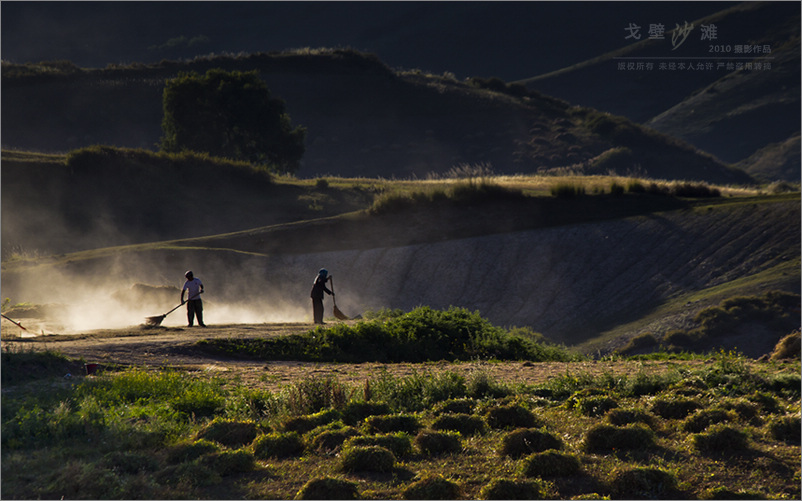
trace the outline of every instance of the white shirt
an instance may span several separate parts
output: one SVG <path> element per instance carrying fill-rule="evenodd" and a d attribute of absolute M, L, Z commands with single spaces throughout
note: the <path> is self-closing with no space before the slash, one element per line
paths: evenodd
<path fill-rule="evenodd" d="M 202 283 L 199 278 L 193 278 L 193 280 L 187 280 L 184 285 L 182 290 L 188 290 L 188 296 L 187 300 L 195 300 L 200 299 L 200 292 L 202 285 Z"/>

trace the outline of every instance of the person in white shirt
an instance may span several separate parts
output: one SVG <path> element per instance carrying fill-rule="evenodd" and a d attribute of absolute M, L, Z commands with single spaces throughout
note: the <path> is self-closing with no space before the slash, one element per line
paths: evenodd
<path fill-rule="evenodd" d="M 185 272 L 186 281 L 183 286 L 181 293 L 181 304 L 185 304 L 184 297 L 184 292 L 188 290 L 188 298 L 186 302 L 187 306 L 188 326 L 192 327 L 195 316 L 200 327 L 206 327 L 203 320 L 203 305 L 200 296 L 204 291 L 204 286 L 199 278 L 195 278 L 192 270 Z"/>

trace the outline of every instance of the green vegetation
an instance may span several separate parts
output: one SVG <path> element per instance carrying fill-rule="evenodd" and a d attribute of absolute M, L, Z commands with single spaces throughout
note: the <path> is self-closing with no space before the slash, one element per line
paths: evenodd
<path fill-rule="evenodd" d="M 2 469 L 4 498 L 225 498 L 231 496 L 257 498 L 327 497 L 327 491 L 346 498 L 421 498 L 444 495 L 484 498 L 532 496 L 550 498 L 716 498 L 731 493 L 751 493 L 753 498 L 799 498 L 799 362 L 756 364 L 730 352 L 720 352 L 708 363 L 651 374 L 566 374 L 536 386 L 494 383 L 502 395 L 469 396 L 467 380 L 448 371 L 391 378 L 384 373 L 357 385 L 313 376 L 271 392 L 237 379 L 226 380 L 192 372 L 127 370 L 65 380 L 59 376 L 42 385 L 38 379 L 7 384 L 2 404 Z M 594 396 L 616 401 L 618 408 L 586 413 L 576 404 Z M 15 358 L 26 353 L 7 352 L 2 371 L 16 369 Z M 518 418 L 535 425 L 517 429 Z M 482 427 L 493 415 L 497 426 Z"/>
<path fill-rule="evenodd" d="M 203 76 L 193 73 L 182 73 L 166 82 L 163 99 L 164 116 L 162 123 L 163 135 L 160 146 L 162 151 L 175 153 L 185 151 L 204 152 L 216 157 L 228 158 L 266 166 L 278 172 L 291 173 L 298 169 L 304 150 L 305 129 L 301 127 L 293 128 L 283 100 L 271 97 L 270 92 L 255 70 L 247 72 L 211 69 Z"/>
<path fill-rule="evenodd" d="M 352 325 L 338 324 L 331 327 L 319 327 L 305 334 L 267 339 L 230 339 L 218 338 L 198 341 L 197 346 L 207 353 L 243 356 L 261 359 L 342 362 L 420 362 L 428 360 L 469 360 L 477 358 L 506 360 L 565 361 L 578 358 L 563 348 L 540 343 L 508 332 L 491 324 L 476 312 L 472 313 L 462 308 L 453 307 L 445 311 L 434 310 L 428 307 L 419 307 L 404 315 L 360 322 Z"/>

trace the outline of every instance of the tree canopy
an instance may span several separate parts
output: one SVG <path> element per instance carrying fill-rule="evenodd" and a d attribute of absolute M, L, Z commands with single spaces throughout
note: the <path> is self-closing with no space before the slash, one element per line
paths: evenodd
<path fill-rule="evenodd" d="M 211 155 L 263 165 L 277 172 L 294 172 L 298 168 L 305 149 L 304 144 L 306 128 L 298 126 L 293 128 L 283 100 L 271 97 L 270 91 L 255 70 L 247 72 L 210 69 L 203 77 L 194 72 L 180 74 L 166 83 L 163 95 L 163 112 L 161 150 L 167 152 L 194 151 L 207 153 Z"/>

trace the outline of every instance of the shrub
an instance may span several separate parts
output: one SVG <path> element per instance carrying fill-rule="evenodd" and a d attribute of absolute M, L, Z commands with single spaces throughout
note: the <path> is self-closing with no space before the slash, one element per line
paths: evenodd
<path fill-rule="evenodd" d="M 448 453 L 454 453 L 462 451 L 462 442 L 459 434 L 455 432 L 448 432 L 428 431 L 424 430 L 417 434 L 414 440 L 414 444 L 423 455 L 438 455 Z"/>
<path fill-rule="evenodd" d="M 286 405 L 290 413 L 298 415 L 307 415 L 324 412 L 343 407 L 347 402 L 347 387 L 335 378 L 331 377 L 318 377 L 313 375 L 305 378 L 289 387 L 285 392 Z M 292 338 L 292 335 L 263 341 L 288 342 L 288 338 Z M 290 359 L 301 360 L 309 358 L 297 353 Z M 326 422 L 316 422 L 315 427 Z M 338 418 L 330 418 L 328 422 L 336 420 Z M 236 341 L 242 343 L 241 339 Z"/>
<path fill-rule="evenodd" d="M 459 499 L 462 495 L 459 485 L 446 479 L 439 475 L 435 476 L 431 475 L 423 478 L 415 482 L 405 489 L 402 493 L 403 499 L 413 500 L 417 499 L 422 500 L 444 500 Z"/>
<path fill-rule="evenodd" d="M 393 414 L 395 415 L 372 416 L 366 419 L 365 424 L 368 431 L 372 433 L 383 433 L 399 432 L 416 433 L 422 426 L 417 416 L 409 414 Z"/>
<path fill-rule="evenodd" d="M 589 452 L 599 452 L 613 450 L 635 450 L 645 448 L 650 448 L 655 446 L 655 436 L 653 431 L 644 425 L 640 424 L 629 425 L 624 427 L 619 427 L 601 424 L 592 427 L 586 434 L 584 444 L 585 450 Z"/>
<path fill-rule="evenodd" d="M 703 407 L 698 401 L 683 397 L 672 395 L 656 397 L 651 406 L 651 412 L 665 419 L 682 419 L 699 409 Z"/>
<path fill-rule="evenodd" d="M 545 478 L 550 477 L 570 476 L 578 473 L 581 467 L 579 459 L 573 454 L 562 453 L 554 450 L 547 450 L 545 451 L 532 454 L 525 459 L 520 466 L 520 470 L 521 474 L 527 477 L 541 477 Z"/>
<path fill-rule="evenodd" d="M 358 446 L 378 446 L 383 447 L 391 451 L 398 458 L 409 455 L 412 451 L 412 440 L 408 434 L 403 432 L 381 435 L 357 436 L 347 439 L 343 445 L 343 448 Z"/>
<path fill-rule="evenodd" d="M 211 441 L 202 439 L 189 443 L 178 444 L 167 449 L 167 456 L 166 460 L 168 464 L 174 464 L 192 461 L 204 455 L 219 451 L 219 446 Z"/>
<path fill-rule="evenodd" d="M 619 351 L 624 354 L 631 354 L 637 351 L 644 350 L 649 350 L 657 347 L 659 343 L 656 337 L 651 332 L 647 332 L 638 335 L 630 339 L 628 343 L 622 348 Z"/>
<path fill-rule="evenodd" d="M 655 421 L 654 416 L 641 409 L 613 409 L 605 415 L 605 420 L 611 424 L 617 426 L 622 426 L 635 423 L 642 423 L 654 429 Z"/>
<path fill-rule="evenodd" d="M 343 420 L 346 424 L 354 426 L 371 416 L 390 414 L 391 410 L 388 404 L 383 402 L 359 402 L 351 401 L 341 411 Z"/>
<path fill-rule="evenodd" d="M 284 433 L 274 432 L 257 437 L 253 444 L 253 448 L 255 456 L 260 459 L 275 458 L 283 458 L 297 456 L 303 453 L 304 449 L 304 445 L 301 436 L 296 432 L 286 432 Z"/>
<path fill-rule="evenodd" d="M 319 426 L 327 424 L 338 420 L 343 416 L 337 411 L 332 409 L 328 409 L 310 415 L 298 416 L 289 418 L 282 423 L 281 427 L 284 431 L 289 432 L 294 431 L 303 434 Z"/>
<path fill-rule="evenodd" d="M 562 441 L 554 435 L 548 432 L 535 429 L 522 429 L 512 431 L 503 437 L 499 454 L 504 456 L 519 457 L 525 455 L 544 451 L 550 449 L 561 449 L 563 445 Z"/>
<path fill-rule="evenodd" d="M 699 452 L 708 453 L 735 452 L 749 450 L 749 439 L 746 432 L 728 425 L 719 424 L 711 427 L 708 432 L 692 435 L 692 441 L 693 445 Z"/>
<path fill-rule="evenodd" d="M 296 494 L 295 499 L 304 500 L 318 500 L 359 499 L 358 487 L 356 483 L 347 480 L 328 477 L 310 479 Z"/>
<path fill-rule="evenodd" d="M 505 479 L 495 479 L 481 489 L 479 496 L 480 499 L 493 500 L 526 500 L 543 499 L 545 495 L 545 490 L 540 482 L 520 480 L 516 481 Z"/>
<path fill-rule="evenodd" d="M 432 424 L 431 427 L 436 430 L 446 430 L 457 431 L 464 435 L 471 435 L 484 433 L 487 429 L 487 425 L 483 419 L 477 416 L 466 414 L 451 414 L 439 416 Z"/>
<path fill-rule="evenodd" d="M 446 413 L 461 414 L 471 414 L 476 406 L 476 400 L 469 398 L 460 398 L 458 399 L 451 399 L 440 402 L 434 406 L 433 411 L 435 415 L 438 415 Z"/>
<path fill-rule="evenodd" d="M 197 433 L 196 439 L 204 439 L 220 443 L 228 447 L 238 447 L 249 444 L 256 438 L 257 432 L 257 427 L 255 423 L 250 421 L 239 421 L 220 418 L 215 418 Z"/>
<path fill-rule="evenodd" d="M 660 469 L 645 467 L 637 467 L 623 470 L 615 474 L 611 482 L 611 486 L 616 498 L 625 499 L 677 499 L 677 478 L 670 473 Z"/>
<path fill-rule="evenodd" d="M 344 449 L 341 454 L 341 468 L 347 472 L 367 471 L 382 472 L 388 472 L 392 470 L 395 465 L 396 458 L 391 451 L 383 447 L 377 446 L 357 446 Z"/>
<path fill-rule="evenodd" d="M 703 431 L 713 424 L 736 420 L 737 416 L 734 412 L 723 409 L 702 409 L 685 419 L 682 425 L 683 430 L 692 433 L 699 433 Z"/>
<path fill-rule="evenodd" d="M 486 420 L 489 426 L 494 429 L 521 428 L 529 428 L 541 426 L 534 414 L 530 411 L 516 404 L 510 404 L 512 405 L 500 406 L 489 409 L 486 415 Z"/>
<path fill-rule="evenodd" d="M 329 453 L 337 449 L 348 439 L 360 434 L 357 430 L 352 427 L 345 427 L 345 428 L 334 430 L 326 430 L 314 436 L 309 442 L 312 449 L 320 453 Z"/>
<path fill-rule="evenodd" d="M 201 458 L 201 463 L 222 476 L 226 476 L 238 473 L 244 473 L 250 471 L 254 468 L 255 462 L 254 454 L 245 450 L 238 450 L 234 451 L 223 451 L 205 456 Z"/>
<path fill-rule="evenodd" d="M 801 425 L 802 427 L 800 416 L 788 416 L 776 417 L 770 420 L 768 424 L 768 429 L 770 434 L 774 439 L 797 444 L 802 440 L 800 430 Z"/>

